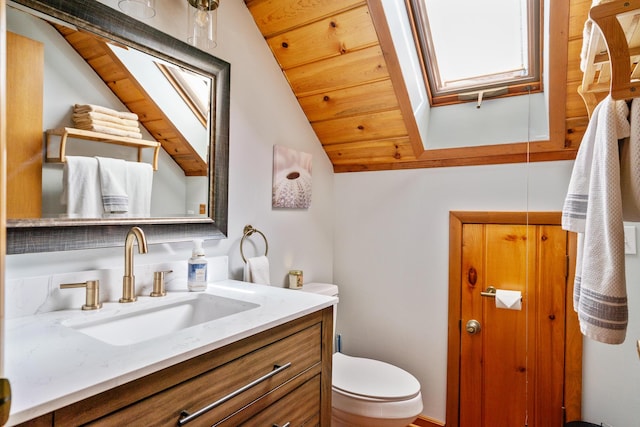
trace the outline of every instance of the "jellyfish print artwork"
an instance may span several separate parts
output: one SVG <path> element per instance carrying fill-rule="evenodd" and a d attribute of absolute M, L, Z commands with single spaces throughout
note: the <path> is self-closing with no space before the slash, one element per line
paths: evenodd
<path fill-rule="evenodd" d="M 282 208 L 305 209 L 310 207 L 312 192 L 312 181 L 311 177 L 312 167 L 312 158 L 311 154 L 294 150 L 280 145 L 274 145 L 273 173 L 272 204 L 273 208 Z"/>

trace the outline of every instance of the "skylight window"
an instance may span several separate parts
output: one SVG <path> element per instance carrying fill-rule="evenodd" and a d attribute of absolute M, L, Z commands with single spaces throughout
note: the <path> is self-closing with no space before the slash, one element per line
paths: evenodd
<path fill-rule="evenodd" d="M 427 80 L 432 105 L 442 105 L 485 97 L 510 95 L 540 91 L 540 26 L 541 7 L 538 0 L 460 0 L 455 2 L 448 0 L 408 0 L 411 7 L 416 42 L 422 61 L 424 75 Z"/>

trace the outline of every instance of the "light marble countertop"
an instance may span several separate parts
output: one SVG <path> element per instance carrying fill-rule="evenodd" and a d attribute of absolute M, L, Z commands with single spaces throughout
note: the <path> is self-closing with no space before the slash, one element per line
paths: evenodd
<path fill-rule="evenodd" d="M 125 383 L 292 320 L 330 306 L 337 302 L 337 298 L 314 294 L 297 290 L 252 284 L 233 280 L 224 281 L 210 283 L 205 293 L 243 301 L 258 305 L 245 311 L 134 344 L 115 346 L 91 337 L 64 325 L 92 317 L 99 318 L 107 315 L 180 300 L 195 294 L 186 292 L 170 292 L 163 298 L 139 297 L 137 302 L 130 304 L 108 302 L 98 311 L 62 310 L 6 320 L 5 347 L 5 372 L 11 383 L 12 391 L 12 406 L 8 425 L 14 425 L 44 414 Z"/>

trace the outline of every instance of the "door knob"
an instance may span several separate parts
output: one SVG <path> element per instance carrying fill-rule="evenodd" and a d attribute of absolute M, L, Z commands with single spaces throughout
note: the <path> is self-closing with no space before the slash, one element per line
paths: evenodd
<path fill-rule="evenodd" d="M 471 335 L 475 335 L 481 331 L 481 327 L 480 323 L 476 320 L 472 319 L 467 322 L 465 328 L 467 332 Z"/>

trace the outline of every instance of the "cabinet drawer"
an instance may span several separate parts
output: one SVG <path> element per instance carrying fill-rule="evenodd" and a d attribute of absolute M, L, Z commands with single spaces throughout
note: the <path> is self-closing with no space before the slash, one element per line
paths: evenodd
<path fill-rule="evenodd" d="M 321 369 L 321 324 L 316 324 L 294 334 L 245 355 L 191 379 L 97 420 L 89 425 L 96 426 L 129 425 L 166 425 L 175 426 L 184 410 L 191 414 L 223 399 L 221 403 L 186 425 L 190 426 L 211 425 L 244 408 L 262 396 L 281 386 L 294 388 L 296 384 L 292 379 L 313 368 L 319 373 Z M 242 389 L 259 378 L 268 374 L 277 366 L 283 366 L 289 363 L 289 367 L 259 383 L 226 399 L 228 395 Z"/>
<path fill-rule="evenodd" d="M 285 426 L 288 422 L 290 427 L 307 426 L 315 426 L 319 425 L 320 419 L 320 395 L 321 391 L 320 386 L 320 375 L 315 376 L 266 409 L 260 412 L 244 423 L 238 425 L 247 427 L 252 426 Z"/>

